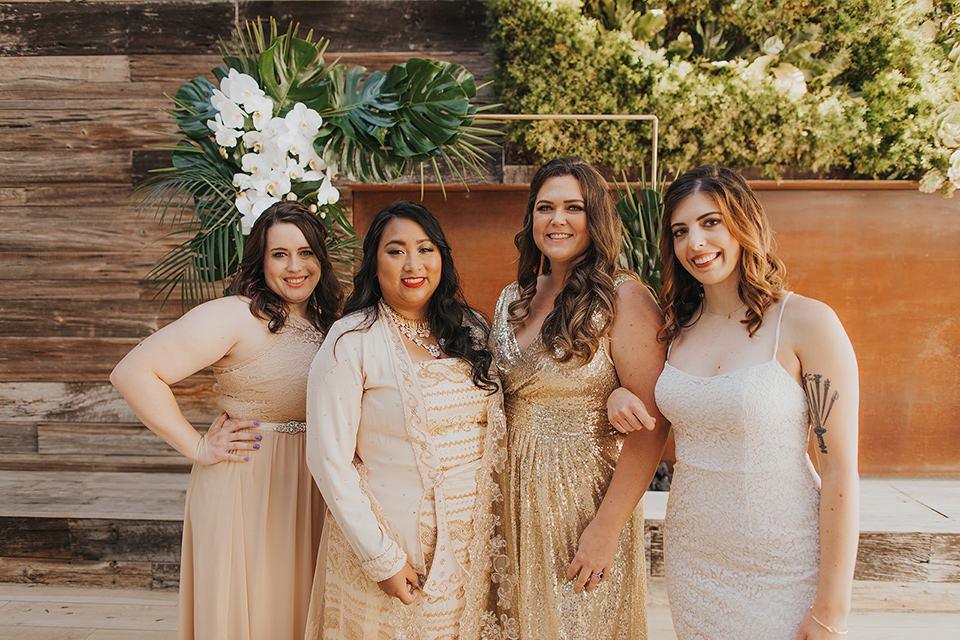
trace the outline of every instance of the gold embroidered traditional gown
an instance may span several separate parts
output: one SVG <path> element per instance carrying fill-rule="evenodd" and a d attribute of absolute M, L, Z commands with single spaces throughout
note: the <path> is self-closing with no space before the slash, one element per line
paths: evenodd
<path fill-rule="evenodd" d="M 609 339 L 603 338 L 600 348 L 588 364 L 559 363 L 545 352 L 539 334 L 522 354 L 506 315 L 509 304 L 517 298 L 518 287 L 515 282 L 501 293 L 491 334 L 491 345 L 504 389 L 508 453 L 504 506 L 507 519 L 507 554 L 519 577 L 511 608 L 519 623 L 521 640 L 590 639 L 638 640 L 646 637 L 644 526 L 641 503 L 621 532 L 618 551 L 613 566 L 594 590 L 577 594 L 565 575 L 578 549 L 579 537 L 596 514 L 612 478 L 624 437 L 608 423 L 605 400 L 620 383 L 609 355 Z"/>
<path fill-rule="evenodd" d="M 365 640 L 408 638 L 419 640 L 478 639 L 496 624 L 485 612 L 488 608 L 494 560 L 502 554 L 502 544 L 495 544 L 493 509 L 498 497 L 492 473 L 503 460 L 504 423 L 499 393 L 490 394 L 472 383 L 470 367 L 461 360 L 450 358 L 412 363 L 396 326 L 383 314 L 368 328 L 363 328 L 362 311 L 335 323 L 310 372 L 308 408 L 308 461 L 330 508 L 323 533 L 306 638 Z M 420 596 L 408 607 L 382 592 L 376 583 L 396 574 L 408 563 L 424 578 Z"/>
<path fill-rule="evenodd" d="M 250 457 L 248 462 L 221 462 L 210 466 L 194 465 L 188 486 L 182 544 L 179 604 L 180 640 L 251 640 L 303 638 L 324 507 L 306 464 L 304 451 L 307 373 L 323 334 L 305 321 L 290 315 L 285 325 L 266 348 L 242 363 L 226 368 L 213 368 L 220 391 L 218 405 L 235 420 L 260 420 L 261 428 L 249 430 L 262 435 L 259 451 L 233 451 Z"/>

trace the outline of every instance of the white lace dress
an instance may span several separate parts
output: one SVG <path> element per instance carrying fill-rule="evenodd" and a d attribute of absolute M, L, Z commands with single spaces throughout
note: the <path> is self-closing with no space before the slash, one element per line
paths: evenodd
<path fill-rule="evenodd" d="M 711 377 L 692 376 L 667 363 L 656 387 L 657 406 L 674 426 L 677 458 L 665 521 L 665 570 L 672 617 L 679 640 L 708 639 L 793 640 L 807 609 L 812 605 L 816 591 L 819 562 L 819 479 L 807 454 L 808 428 L 807 402 L 803 390 L 776 360 L 785 297 L 780 304 L 773 355 L 769 361 Z"/>

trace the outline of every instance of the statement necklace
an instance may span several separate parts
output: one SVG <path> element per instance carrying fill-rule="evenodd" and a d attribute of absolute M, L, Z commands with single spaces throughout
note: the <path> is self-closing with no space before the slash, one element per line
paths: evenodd
<path fill-rule="evenodd" d="M 412 342 L 420 346 L 430 353 L 430 355 L 437 359 L 441 358 L 442 354 L 441 346 L 438 344 L 427 344 L 422 340 L 430 337 L 432 333 L 430 325 L 427 320 L 415 320 L 404 317 L 392 308 L 391 306 L 384 302 L 383 307 L 394 323 L 402 335 Z"/>

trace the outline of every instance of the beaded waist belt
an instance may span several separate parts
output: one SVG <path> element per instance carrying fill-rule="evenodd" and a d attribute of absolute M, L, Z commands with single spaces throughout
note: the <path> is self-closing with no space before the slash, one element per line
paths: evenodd
<path fill-rule="evenodd" d="M 270 430 L 287 434 L 296 434 L 304 432 L 306 429 L 306 423 L 303 421 L 289 421 L 282 423 L 272 423 L 262 422 L 256 427 L 253 429 Z"/>

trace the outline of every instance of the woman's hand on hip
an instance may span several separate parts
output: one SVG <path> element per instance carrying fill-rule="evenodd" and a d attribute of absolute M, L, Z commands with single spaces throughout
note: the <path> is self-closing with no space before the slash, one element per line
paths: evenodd
<path fill-rule="evenodd" d="M 205 465 L 212 465 L 223 461 L 240 462 L 245 462 L 249 460 L 249 456 L 230 452 L 237 450 L 247 450 L 254 451 L 259 449 L 262 436 L 244 430 L 260 425 L 259 421 L 237 421 L 230 419 L 226 413 L 221 413 L 214 421 L 206 433 L 201 436 L 197 444 L 195 462 Z"/>
<path fill-rule="evenodd" d="M 408 562 L 402 570 L 393 576 L 377 583 L 381 590 L 389 596 L 398 598 L 403 604 L 407 605 L 411 604 L 417 599 L 422 585 L 419 576 Z"/>

